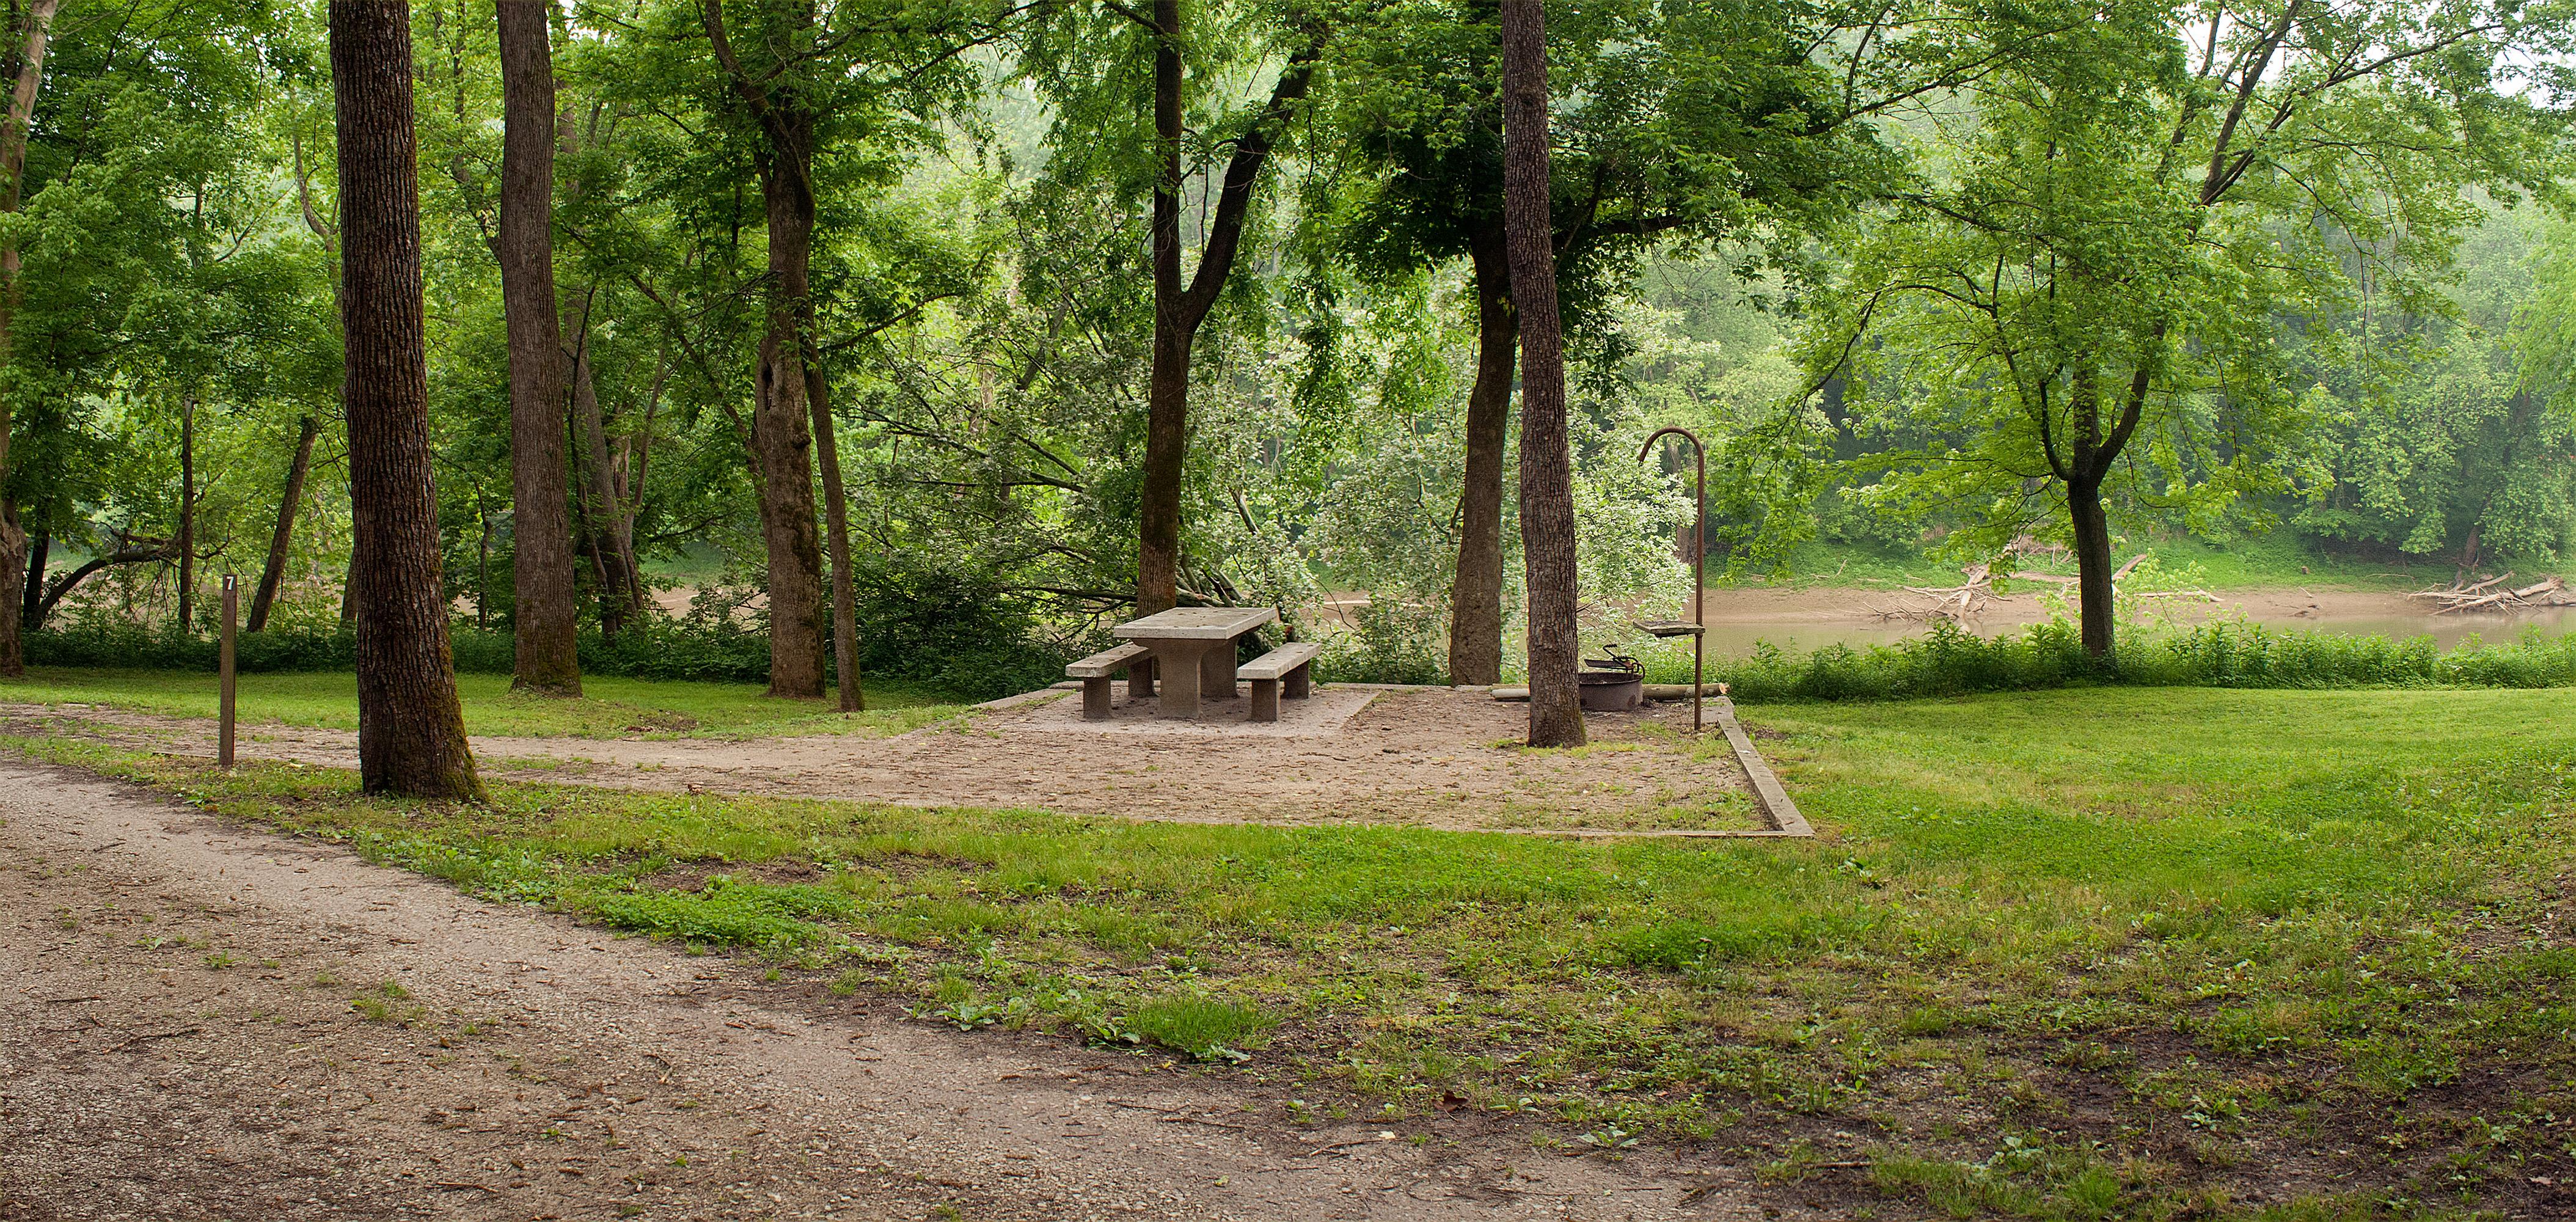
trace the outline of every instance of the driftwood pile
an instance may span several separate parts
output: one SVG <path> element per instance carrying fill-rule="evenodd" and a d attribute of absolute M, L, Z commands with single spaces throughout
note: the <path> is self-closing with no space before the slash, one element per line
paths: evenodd
<path fill-rule="evenodd" d="M 2510 610 L 2538 607 L 2576 605 L 2576 594 L 2571 594 L 2562 578 L 2554 574 L 2541 581 L 2517 588 L 2508 586 L 2515 574 L 2509 571 L 2504 574 L 2470 583 L 2464 573 L 2449 587 L 2415 592 L 2409 597 L 2439 602 L 2433 613 L 2437 615 L 2480 610 Z"/>
<path fill-rule="evenodd" d="M 1996 575 L 1988 564 L 1977 564 L 1964 570 L 1964 580 L 1960 586 L 1946 588 L 1907 586 L 1902 590 L 1915 601 L 1873 608 L 1882 619 L 1964 619 L 1982 613 L 1997 597 L 1991 585 Z M 2137 592 L 2129 597 L 2144 599 L 2195 599 L 2217 604 L 2222 600 L 2204 589 Z M 2015 571 L 2002 575 L 2013 580 L 2051 583 L 2071 588 L 2080 582 L 2076 576 L 2030 571 Z M 2148 556 L 2142 552 L 2122 565 L 2111 577 L 2115 591 Z"/>

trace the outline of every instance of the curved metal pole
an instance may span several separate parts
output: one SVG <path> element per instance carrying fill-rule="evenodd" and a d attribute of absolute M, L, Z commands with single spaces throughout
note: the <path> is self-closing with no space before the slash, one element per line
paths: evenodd
<path fill-rule="evenodd" d="M 1695 500 L 1696 512 L 1692 542 L 1694 566 L 1693 616 L 1694 666 L 1692 691 L 1694 735 L 1701 732 L 1703 723 L 1702 708 L 1705 627 L 1704 612 L 1705 574 L 1705 449 L 1703 443 L 1688 429 L 1667 426 L 1650 435 L 1641 447 L 1637 461 L 1644 462 L 1658 441 L 1669 434 L 1689 441 L 1694 449 L 1696 463 Z"/>

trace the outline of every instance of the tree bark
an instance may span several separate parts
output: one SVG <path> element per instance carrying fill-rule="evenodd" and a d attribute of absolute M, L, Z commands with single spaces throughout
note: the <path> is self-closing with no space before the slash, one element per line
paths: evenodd
<path fill-rule="evenodd" d="M 2087 480 L 2080 476 L 2067 482 L 2067 496 L 2078 570 L 2079 609 L 2082 647 L 2099 663 L 2108 663 L 2113 658 L 2115 607 L 2110 530 L 2101 497 L 2099 478 Z"/>
<path fill-rule="evenodd" d="M 1516 318 L 1511 304 L 1509 267 L 1502 229 L 1498 224 L 1481 229 L 1470 242 L 1474 289 L 1478 305 L 1478 361 L 1467 410 L 1459 556 L 1453 585 L 1449 677 L 1454 684 L 1491 685 L 1501 681 L 1503 559 L 1501 509 L 1512 383 L 1516 364 Z"/>
<path fill-rule="evenodd" d="M 194 449 L 194 422 L 198 404 L 192 392 L 182 396 L 180 461 L 182 482 L 178 506 L 177 541 L 177 620 L 182 635 L 193 633 L 195 540 L 194 521 L 195 485 L 193 469 Z"/>
<path fill-rule="evenodd" d="M 500 0 L 496 7 L 505 119 L 499 214 L 493 246 L 501 272 L 508 346 L 512 420 L 514 556 L 514 690 L 564 696 L 580 696 L 577 601 L 565 453 L 559 421 L 565 402 L 564 346 L 558 326 L 552 231 L 556 111 L 548 16 L 550 0 Z"/>
<path fill-rule="evenodd" d="M 404 0 L 331 0 L 329 21 L 343 239 L 341 308 L 353 519 L 352 597 L 355 603 L 361 780 L 365 791 L 434 799 L 479 800 L 483 793 L 469 749 L 454 679 L 442 580 L 428 416 L 409 6 Z"/>
<path fill-rule="evenodd" d="M 1587 736 L 1579 701 L 1578 579 L 1561 335 L 1550 216 L 1549 101 L 1541 0 L 1502 0 L 1500 14 L 1503 49 L 1507 245 L 1524 369 L 1520 456 L 1520 513 L 1527 593 L 1527 652 L 1531 696 L 1529 744 L 1535 747 L 1582 746 Z"/>
<path fill-rule="evenodd" d="M 807 395 L 825 492 L 825 511 L 831 566 L 832 627 L 839 709 L 845 713 L 865 711 L 865 703 L 859 662 L 854 589 L 848 534 L 847 499 L 837 449 L 837 436 L 830 410 L 828 381 L 817 363 L 809 356 Z"/>
<path fill-rule="evenodd" d="M 1151 236 L 1155 313 L 1148 401 L 1147 450 L 1140 493 L 1137 612 L 1150 614 L 1176 606 L 1187 442 L 1187 415 L 1191 355 L 1195 334 L 1221 293 L 1237 257 L 1253 189 L 1290 108 L 1306 93 L 1321 44 L 1311 41 L 1290 56 L 1262 114 L 1235 144 L 1196 270 L 1185 286 L 1181 273 L 1180 198 L 1185 179 L 1182 171 L 1183 105 L 1182 17 L 1180 0 L 1155 0 L 1153 15 L 1156 36 L 1154 115 L 1159 170 L 1152 199 Z"/>
<path fill-rule="evenodd" d="M 26 566 L 26 580 L 20 620 L 26 632 L 37 631 L 41 626 L 39 610 L 42 605 L 43 586 L 49 557 L 50 534 L 38 534 L 31 539 Z"/>
<path fill-rule="evenodd" d="M 1148 615 L 1176 606 L 1181 496 L 1186 456 L 1186 418 L 1190 355 L 1196 327 L 1184 325 L 1185 292 L 1181 272 L 1180 212 L 1183 66 L 1180 51 L 1182 20 L 1179 0 L 1155 0 L 1153 13 L 1157 38 L 1153 102 L 1158 172 L 1152 197 L 1150 238 L 1154 305 L 1154 327 L 1148 397 L 1147 449 L 1139 505 L 1139 571 L 1136 612 Z"/>
<path fill-rule="evenodd" d="M 703 0 L 702 19 L 719 64 L 762 127 L 765 139 L 753 159 L 762 184 L 768 234 L 767 328 L 759 348 L 752 433 L 767 561 L 771 644 L 770 696 L 819 699 L 823 693 L 824 620 L 820 547 L 813 494 L 812 437 L 806 400 L 805 341 L 798 331 L 811 297 L 809 269 L 816 209 L 811 176 L 815 118 L 791 92 L 772 93 L 772 78 L 747 72 L 727 39 L 719 0 Z"/>
<path fill-rule="evenodd" d="M 24 38 L 13 58 L 13 83 L 5 125 L 0 127 L 0 215 L 20 211 L 25 151 L 53 20 L 61 0 L 31 0 L 25 10 Z M 8 589 L 24 575 L 27 542 L 14 498 L 0 498 L 0 589 Z M 12 346 L 14 311 L 22 295 L 18 280 L 22 258 L 14 241 L 0 242 L 0 291 L 0 363 L 9 359 Z M 19 603 L 0 597 L 0 676 L 17 677 L 24 675 L 24 654 Z M 0 394 L 0 480 L 8 474 L 14 404 L 7 394 Z"/>
<path fill-rule="evenodd" d="M 289 467 L 266 560 L 245 624 L 246 632 L 263 631 L 280 591 L 289 556 L 293 530 L 310 466 L 310 460 L 318 432 L 318 418 L 308 414 L 301 419 L 298 442 Z"/>

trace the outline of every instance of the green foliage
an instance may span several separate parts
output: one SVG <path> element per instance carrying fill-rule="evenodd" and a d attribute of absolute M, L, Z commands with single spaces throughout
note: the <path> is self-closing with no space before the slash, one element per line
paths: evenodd
<path fill-rule="evenodd" d="M 1897 520 L 1952 519 L 1951 550 L 1984 557 L 2027 531 L 2063 538 L 2100 503 L 2126 518 L 2173 521 L 2202 534 L 2265 524 L 2281 495 L 2319 477 L 2300 445 L 2316 405 L 2303 395 L 2292 358 L 2347 370 L 2357 382 L 2387 372 L 2358 357 L 2369 339 L 2333 324 L 2369 309 L 2436 315 L 2449 307 L 2439 288 L 2459 240 L 2482 219 L 2478 196 L 2553 195 L 2564 164 L 2555 124 L 2521 84 L 2556 78 L 2549 61 L 2576 30 L 2565 11 L 2378 0 L 2324 14 L 2273 0 L 2207 28 L 2204 9 L 2172 0 L 2131 0 L 2106 6 L 1979 9 L 1937 36 L 1994 66 L 1914 114 L 1932 143 L 1918 190 L 1898 194 L 1844 245 L 1848 277 L 1814 317 L 1803 344 L 1814 380 L 1849 379 L 1837 419 L 1813 409 L 1790 425 L 1816 434 L 1807 463 L 1832 440 L 1856 441 L 1860 454 L 1835 454 L 1852 497 Z"/>
<path fill-rule="evenodd" d="M 1375 599 L 1351 609 L 1352 629 L 1327 631 L 1325 648 L 1313 665 L 1316 680 L 1327 682 L 1414 684 L 1438 685 L 1448 683 L 1445 652 L 1446 608 L 1410 603 L 1395 599 Z"/>
<path fill-rule="evenodd" d="M 1797 655 L 1766 644 L 1748 658 L 1713 663 L 1711 677 L 1729 683 L 1737 700 L 1891 700 L 2076 686 L 2193 687 L 2303 689 L 2454 687 L 2537 688 L 2576 686 L 2576 637 L 2532 638 L 2501 646 L 2470 642 L 2445 653 L 2428 637 L 2403 640 L 2315 631 L 2280 631 L 2237 621 L 2220 621 L 2179 630 L 2135 630 L 2122 637 L 2116 665 L 2106 668 L 2087 655 L 2073 626 L 2061 620 L 2032 626 L 2023 633 L 1981 637 L 1943 621 L 1921 636 L 1864 650 L 1836 644 Z M 1659 682 L 1689 682 L 1688 661 L 1659 657 L 1650 677 Z"/>
<path fill-rule="evenodd" d="M 865 674 L 935 684 L 975 701 L 1041 689 L 1062 679 L 1064 667 L 1075 655 L 1042 639 L 1032 598 L 1005 588 L 992 574 L 925 558 L 914 562 L 876 565 L 861 573 L 857 583 L 863 666 Z"/>

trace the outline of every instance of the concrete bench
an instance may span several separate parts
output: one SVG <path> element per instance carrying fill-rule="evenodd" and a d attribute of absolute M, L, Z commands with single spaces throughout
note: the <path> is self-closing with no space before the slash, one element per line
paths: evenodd
<path fill-rule="evenodd" d="M 1320 651 L 1320 645 L 1311 641 L 1286 644 L 1237 669 L 1238 677 L 1251 682 L 1251 701 L 1250 720 L 1258 722 L 1276 722 L 1279 718 L 1279 702 L 1283 695 L 1289 699 L 1306 699 L 1310 694 L 1310 664 Z"/>
<path fill-rule="evenodd" d="M 1112 678 L 1117 671 L 1151 666 L 1152 656 L 1150 646 L 1128 643 L 1074 662 L 1066 667 L 1066 677 L 1081 680 L 1083 685 L 1083 717 L 1090 720 L 1102 720 L 1112 717 L 1113 699 Z"/>

